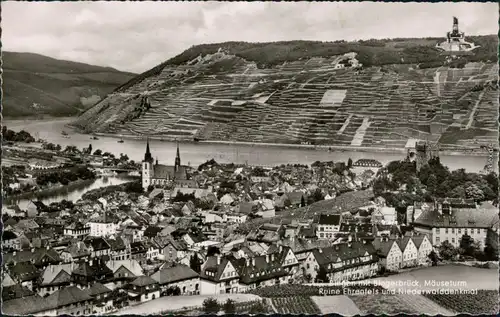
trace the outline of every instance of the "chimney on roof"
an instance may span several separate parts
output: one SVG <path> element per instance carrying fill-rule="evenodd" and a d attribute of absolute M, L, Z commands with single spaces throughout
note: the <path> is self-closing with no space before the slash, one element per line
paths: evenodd
<path fill-rule="evenodd" d="M 266 254 L 265 259 L 266 257 L 266 263 L 269 263 L 269 254 Z"/>
<path fill-rule="evenodd" d="M 352 242 L 352 236 L 350 233 L 348 236 L 348 242 Z"/>
<path fill-rule="evenodd" d="M 283 249 L 282 245 L 279 245 L 279 253 L 282 253 Z M 293 236 L 292 239 L 293 241 Z"/>
<path fill-rule="evenodd" d="M 55 266 L 51 265 L 51 270 L 52 274 L 54 271 L 54 267 Z"/>
<path fill-rule="evenodd" d="M 271 261 L 274 262 L 274 254 L 275 253 L 271 254 Z"/>
<path fill-rule="evenodd" d="M 217 265 L 220 265 L 221 263 L 221 258 L 220 254 L 217 254 L 216 258 L 217 256 Z"/>
<path fill-rule="evenodd" d="M 323 252 L 322 248 L 319 248 L 318 251 L 319 253 L 323 253 Z"/>
<path fill-rule="evenodd" d="M 255 258 L 253 258 L 251 259 L 252 263 L 252 266 L 255 266 Z"/>
<path fill-rule="evenodd" d="M 250 259 L 248 258 L 245 259 L 246 265 L 248 268 L 250 265 Z"/>
<path fill-rule="evenodd" d="M 35 252 L 35 248 L 31 248 L 31 252 L 34 253 Z"/>
<path fill-rule="evenodd" d="M 47 243 L 46 250 L 49 250 L 50 249 L 50 245 L 48 244 Z"/>

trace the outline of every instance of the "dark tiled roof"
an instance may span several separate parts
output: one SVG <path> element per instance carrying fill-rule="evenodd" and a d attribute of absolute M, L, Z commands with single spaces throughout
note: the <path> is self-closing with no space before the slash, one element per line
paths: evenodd
<path fill-rule="evenodd" d="M 68 286 L 70 287 L 65 287 L 58 290 L 47 297 L 46 301 L 50 306 L 55 308 L 90 300 L 92 299 L 90 295 L 87 294 L 87 292 L 82 290 L 75 286 Z"/>
<path fill-rule="evenodd" d="M 319 265 L 326 265 L 337 262 L 337 259 L 340 259 L 341 261 L 358 258 L 364 256 L 366 252 L 370 255 L 376 255 L 377 252 L 372 244 L 367 242 L 365 245 L 363 242 L 356 241 L 351 242 L 353 243 L 345 243 L 337 244 L 333 246 L 321 249 L 316 249 L 312 251 Z"/>
<path fill-rule="evenodd" d="M 2 302 L 2 313 L 9 315 L 29 315 L 49 310 L 52 308 L 45 298 L 38 295 L 31 296 L 27 296 L 22 298 L 18 298 Z"/>
<path fill-rule="evenodd" d="M 110 246 L 111 250 L 114 251 L 121 251 L 126 249 L 126 247 L 125 243 L 121 237 L 116 237 L 116 239 L 108 239 L 106 240 Z"/>
<path fill-rule="evenodd" d="M 414 224 L 432 227 L 447 227 L 470 228 L 490 228 L 496 224 L 498 224 L 498 210 L 493 208 L 452 208 L 451 215 L 444 214 L 442 215 L 436 210 L 432 208 L 423 211 L 421 215 L 415 220 Z"/>
<path fill-rule="evenodd" d="M 102 284 L 100 283 L 95 283 L 89 288 L 85 289 L 86 293 L 90 296 L 92 297 L 108 293 L 112 292 L 112 290 L 111 290 Z"/>
<path fill-rule="evenodd" d="M 20 284 L 14 284 L 16 285 L 8 286 L 4 286 L 2 290 L 2 299 L 4 302 L 10 300 L 31 296 L 35 294 L 34 292 L 25 287 Z"/>
<path fill-rule="evenodd" d="M 94 238 L 87 240 L 88 245 L 92 247 L 94 251 L 98 251 L 103 250 L 110 249 L 110 245 L 109 244 L 105 239 L 101 237 L 96 237 L 98 238 Z"/>
<path fill-rule="evenodd" d="M 323 214 L 321 215 L 320 215 L 318 223 L 324 225 L 340 225 L 341 215 L 337 214 L 335 214 L 327 215 Z"/>
<path fill-rule="evenodd" d="M 132 282 L 131 283 L 132 285 L 139 286 L 139 287 L 144 286 L 155 284 L 157 284 L 157 281 L 148 276 L 141 276 L 137 278 Z"/>
<path fill-rule="evenodd" d="M 2 235 L 2 240 L 5 241 L 15 239 L 18 237 L 14 232 L 10 231 L 4 231 Z"/>
<path fill-rule="evenodd" d="M 181 264 L 172 267 L 163 269 L 153 274 L 151 277 L 155 280 L 161 285 L 185 280 L 199 277 L 199 274 L 197 273 L 188 266 Z"/>
<path fill-rule="evenodd" d="M 31 250 L 20 251 L 14 252 L 4 254 L 4 259 L 3 257 L 4 264 L 8 264 L 14 262 L 20 263 L 25 262 L 30 262 L 36 265 L 41 265 L 44 258 L 48 258 L 50 261 L 48 262 L 56 263 L 62 261 L 59 255 L 54 249 L 50 248 L 49 249 L 45 248 L 36 248 L 33 253 Z"/>
<path fill-rule="evenodd" d="M 378 237 L 374 239 L 373 244 L 374 247 L 377 251 L 379 256 L 386 257 L 389 253 L 394 243 L 399 247 L 399 246 L 394 239 L 389 239 L 385 240 L 379 237 Z"/>
<path fill-rule="evenodd" d="M 251 259 L 235 259 L 234 262 L 237 270 L 240 276 L 240 283 L 247 284 L 251 284 L 276 278 L 288 275 L 288 272 L 283 267 L 283 258 L 287 254 L 283 252 L 280 254 L 278 253 L 270 255 L 258 256 Z"/>
<path fill-rule="evenodd" d="M 175 166 L 170 166 L 158 164 L 159 165 L 154 165 L 154 171 L 153 178 L 159 178 L 164 179 L 168 178 L 185 179 L 186 177 L 186 169 L 184 166 L 180 166 L 178 171 L 175 171 Z"/>

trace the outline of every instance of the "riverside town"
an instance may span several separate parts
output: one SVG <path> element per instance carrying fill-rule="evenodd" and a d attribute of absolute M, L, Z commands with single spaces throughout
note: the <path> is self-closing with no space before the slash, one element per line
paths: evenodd
<path fill-rule="evenodd" d="M 374 29 L 353 24 L 350 17 L 361 12 L 351 3 L 271 3 L 112 2 L 67 3 L 67 8 L 79 23 L 55 32 L 53 20 L 66 19 L 61 3 L 2 3 L 2 20 L 7 53 L 3 52 L 2 193 L 2 312 L 8 315 L 59 316 L 166 314 L 195 316 L 206 314 L 260 314 L 419 315 L 498 314 L 499 279 L 498 120 L 497 12 L 488 3 L 367 3 L 364 14 L 385 26 L 386 36 Z M 34 22 L 41 17 L 35 6 L 45 7 L 50 27 L 32 28 L 33 38 L 60 37 L 61 45 L 47 50 L 55 57 L 74 56 L 73 62 L 31 53 L 14 53 L 23 47 L 13 39 L 24 34 L 16 16 L 28 9 Z M 331 41 L 313 21 L 331 21 L 319 13 L 334 10 L 347 19 L 341 33 L 332 22 Z M 127 47 L 129 22 L 125 15 L 133 11 L 138 46 Z M 185 51 L 171 51 L 201 41 L 198 32 L 217 44 L 195 45 Z M 95 33 L 95 24 L 108 9 L 116 12 Z M 411 33 L 413 22 L 435 29 L 422 35 Z M 214 31 L 223 8 L 227 25 Z M 164 63 L 147 59 L 169 54 L 175 56 Z M 142 24 L 159 29 L 155 36 L 143 32 Z M 292 28 L 285 20 L 295 16 L 302 22 Z M 82 48 L 77 49 L 67 35 L 74 33 Z M 425 13 L 426 21 L 409 15 L 408 11 Z M 85 63 L 110 64 L 127 72 Z M 282 38 L 272 25 L 291 35 Z M 301 41 L 300 35 L 311 40 L 317 35 L 322 41 Z M 391 24 L 388 13 L 402 24 Z M 159 65 L 144 73 L 145 65 Z"/>

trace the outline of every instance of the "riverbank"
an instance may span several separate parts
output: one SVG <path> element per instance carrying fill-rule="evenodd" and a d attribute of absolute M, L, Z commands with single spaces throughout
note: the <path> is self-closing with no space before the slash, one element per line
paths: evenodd
<path fill-rule="evenodd" d="M 408 149 L 402 148 L 376 147 L 360 146 L 332 145 L 318 145 L 298 144 L 254 142 L 238 141 L 208 140 L 202 140 L 198 141 L 190 140 L 178 140 L 184 143 L 190 143 L 232 145 L 239 145 L 261 147 L 268 147 L 294 149 L 300 149 L 326 151 L 337 152 L 351 152 L 382 153 L 399 154 L 406 155 Z M 488 152 L 479 150 L 469 151 L 471 150 L 441 150 L 439 154 L 451 156 L 475 156 L 484 157 L 488 156 Z M 113 138 L 120 138 L 124 140 L 145 140 L 144 136 L 126 134 L 120 135 L 109 133 L 92 133 L 92 135 Z M 177 140 L 159 136 L 147 136 L 150 140 L 170 142 L 174 142 Z M 72 125 L 67 125 L 68 128 L 75 129 L 77 133 L 87 134 Z"/>
<path fill-rule="evenodd" d="M 15 195 L 5 197 L 5 203 L 9 204 L 13 202 L 25 199 L 42 199 L 48 197 L 61 190 L 65 191 L 71 191 L 79 187 L 89 185 L 96 181 L 97 177 L 96 179 L 89 179 L 85 180 L 79 179 L 76 181 L 72 182 L 67 185 L 56 185 L 40 190 L 32 192 L 27 192 Z"/>

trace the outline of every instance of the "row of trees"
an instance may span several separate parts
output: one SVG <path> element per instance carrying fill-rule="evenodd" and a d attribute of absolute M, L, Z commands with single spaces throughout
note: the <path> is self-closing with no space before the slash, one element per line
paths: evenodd
<path fill-rule="evenodd" d="M 3 140 L 13 142 L 20 142 L 31 143 L 36 141 L 35 139 L 29 132 L 22 130 L 20 132 L 16 132 L 11 130 L 6 127 L 8 126 L 3 125 L 2 128 L 2 136 Z"/>
<path fill-rule="evenodd" d="M 214 298 L 206 298 L 203 303 L 203 311 L 207 314 L 215 315 L 222 311 L 226 314 L 236 314 L 236 306 L 234 300 L 228 299 L 225 303 L 221 304 Z M 267 312 L 266 306 L 263 301 L 261 302 L 257 302 L 252 305 L 248 313 L 251 314 L 266 314 Z"/>
<path fill-rule="evenodd" d="M 439 253 L 439 258 L 434 255 L 429 256 L 433 262 L 434 262 L 440 259 L 447 260 L 455 260 L 457 257 L 462 258 L 466 258 L 468 257 L 476 259 L 480 261 L 498 261 L 498 249 L 493 246 L 487 239 L 484 251 L 481 251 L 480 244 L 467 234 L 464 234 L 460 240 L 459 246 L 455 247 L 447 240 L 441 243 L 438 249 Z"/>
<path fill-rule="evenodd" d="M 374 182 L 373 187 L 374 194 L 385 198 L 392 201 L 394 206 L 400 205 L 403 201 L 410 205 L 415 201 L 431 201 L 436 197 L 445 197 L 473 199 L 478 202 L 487 201 L 498 202 L 498 178 L 497 174 L 493 172 L 486 175 L 482 175 L 475 173 L 468 173 L 463 169 L 454 170 L 450 172 L 448 168 L 441 164 L 439 157 L 433 158 L 416 173 L 416 162 L 400 161 L 395 161 L 391 162 L 387 165 L 386 172 L 381 173 Z"/>
<path fill-rule="evenodd" d="M 36 181 L 38 185 L 44 186 L 51 183 L 55 184 L 59 183 L 66 186 L 70 182 L 76 181 L 79 179 L 83 180 L 94 179 L 96 177 L 95 173 L 84 166 L 81 167 L 78 167 L 70 170 L 66 170 L 50 172 L 41 174 L 37 176 Z"/>

